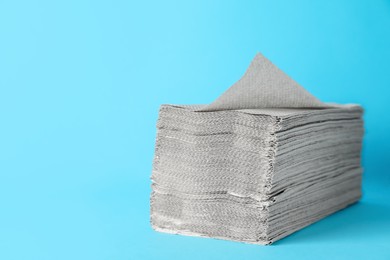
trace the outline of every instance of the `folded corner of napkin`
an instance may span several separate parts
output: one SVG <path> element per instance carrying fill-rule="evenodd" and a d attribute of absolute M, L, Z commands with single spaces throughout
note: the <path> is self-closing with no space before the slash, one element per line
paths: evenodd
<path fill-rule="evenodd" d="M 208 111 L 247 109 L 276 108 L 327 108 L 332 106 L 321 101 L 307 91 L 260 53 L 257 53 L 242 78 L 235 83 L 231 87 L 212 103 L 197 110 L 198 112 Z"/>

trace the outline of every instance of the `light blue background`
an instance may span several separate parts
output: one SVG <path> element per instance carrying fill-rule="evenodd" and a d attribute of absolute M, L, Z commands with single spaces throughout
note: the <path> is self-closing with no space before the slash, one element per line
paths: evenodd
<path fill-rule="evenodd" d="M 390 259 L 390 140 L 389 136 L 390 60 L 390 1 L 93 1 L 77 0 L 55 1 L 13 1 L 0 1 L 0 259 L 67 259 L 353 259 Z M 360 103 L 365 107 L 366 133 L 363 152 L 364 176 L 364 198 L 360 203 L 327 218 L 268 247 L 249 245 L 225 241 L 169 235 L 152 231 L 149 224 L 149 201 L 151 165 L 154 151 L 155 127 L 159 105 L 163 103 L 209 103 L 240 77 L 257 51 L 261 52 L 320 99 L 339 103 Z"/>

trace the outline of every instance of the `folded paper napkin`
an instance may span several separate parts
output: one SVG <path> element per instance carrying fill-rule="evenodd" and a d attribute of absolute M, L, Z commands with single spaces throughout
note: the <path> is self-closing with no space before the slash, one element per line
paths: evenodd
<path fill-rule="evenodd" d="M 151 224 L 155 230 L 169 233 L 217 238 L 257 244 L 270 244 L 357 201 L 361 196 L 361 149 L 363 133 L 362 107 L 355 105 L 341 105 L 324 103 L 313 96 L 259 53 L 254 59 L 243 77 L 210 105 L 162 105 L 159 114 L 154 162 L 153 163 L 151 205 Z"/>

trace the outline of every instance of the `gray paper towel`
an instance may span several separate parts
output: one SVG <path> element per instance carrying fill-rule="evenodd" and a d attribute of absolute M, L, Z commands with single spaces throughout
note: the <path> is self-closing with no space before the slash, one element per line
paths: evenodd
<path fill-rule="evenodd" d="M 362 108 L 357 105 L 334 105 L 321 102 L 305 90 L 259 53 L 254 59 L 243 77 L 210 105 L 162 105 L 160 109 L 152 176 L 151 213 L 151 224 L 155 230 L 169 233 L 217 238 L 256 244 L 270 244 L 324 217 L 357 201 L 361 195 L 361 173 L 360 157 L 363 131 Z"/>

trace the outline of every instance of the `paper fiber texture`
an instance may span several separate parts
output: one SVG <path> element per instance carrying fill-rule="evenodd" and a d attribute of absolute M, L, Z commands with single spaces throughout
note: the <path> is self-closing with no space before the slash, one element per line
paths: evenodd
<path fill-rule="evenodd" d="M 162 232 L 224 239 L 257 244 L 270 244 L 320 219 L 357 201 L 361 196 L 361 148 L 363 133 L 362 107 L 355 105 L 333 105 L 321 102 L 305 90 L 258 53 L 243 77 L 211 105 L 161 105 L 157 127 L 157 135 L 152 177 L 151 212 L 151 224 L 154 229 Z"/>
<path fill-rule="evenodd" d="M 308 92 L 302 87 L 268 60 L 263 55 L 259 53 L 255 57 L 242 78 L 232 86 L 216 100 L 214 102 L 198 111 L 209 111 L 241 109 L 272 108 L 326 108 L 332 106 L 322 102 Z"/>

